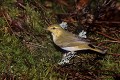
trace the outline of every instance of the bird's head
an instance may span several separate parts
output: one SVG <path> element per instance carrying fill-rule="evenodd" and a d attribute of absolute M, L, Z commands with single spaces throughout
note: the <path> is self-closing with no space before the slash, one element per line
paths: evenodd
<path fill-rule="evenodd" d="M 54 34 L 60 34 L 64 32 L 64 29 L 59 26 L 61 25 L 55 24 L 54 25 L 50 25 L 47 29 L 49 31 Z"/>

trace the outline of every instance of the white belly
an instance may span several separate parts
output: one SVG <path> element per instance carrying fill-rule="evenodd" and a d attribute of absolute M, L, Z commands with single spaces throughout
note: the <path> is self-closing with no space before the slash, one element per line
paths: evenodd
<path fill-rule="evenodd" d="M 52 32 L 53 41 L 55 42 L 56 41 L 56 37 Z"/>
<path fill-rule="evenodd" d="M 81 49 L 77 47 L 63 47 L 62 49 L 73 52 L 75 51 L 82 50 L 86 50 L 88 48 L 83 48 Z"/>
<path fill-rule="evenodd" d="M 80 50 L 79 48 L 73 47 L 63 47 L 62 49 L 69 51 L 73 51 L 71 52 L 75 51 Z"/>

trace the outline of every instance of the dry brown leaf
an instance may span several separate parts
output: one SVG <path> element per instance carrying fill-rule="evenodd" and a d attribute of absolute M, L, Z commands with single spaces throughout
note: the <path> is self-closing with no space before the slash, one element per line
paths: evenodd
<path fill-rule="evenodd" d="M 67 6 L 69 6 L 67 2 L 67 0 L 56 0 L 59 4 Z"/>
<path fill-rule="evenodd" d="M 87 4 L 88 4 L 89 0 L 79 0 L 76 6 L 76 9 L 79 10 L 83 9 Z"/>

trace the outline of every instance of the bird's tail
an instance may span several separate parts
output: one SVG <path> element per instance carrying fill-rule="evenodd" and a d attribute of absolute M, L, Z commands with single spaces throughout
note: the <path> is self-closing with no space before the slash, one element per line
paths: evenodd
<path fill-rule="evenodd" d="M 103 49 L 96 46 L 90 45 L 89 44 L 90 50 L 103 54 L 105 54 L 107 51 L 107 49 Z"/>
<path fill-rule="evenodd" d="M 96 48 L 91 48 L 91 50 L 95 51 L 102 54 L 104 54 L 108 51 L 105 49 L 101 49 L 98 47 L 94 47 Z"/>

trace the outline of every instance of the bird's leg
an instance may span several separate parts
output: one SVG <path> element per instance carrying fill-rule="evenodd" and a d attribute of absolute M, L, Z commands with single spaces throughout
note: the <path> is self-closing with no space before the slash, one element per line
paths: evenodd
<path fill-rule="evenodd" d="M 76 52 L 69 52 L 68 51 L 67 56 L 73 56 L 74 57 Z"/>
<path fill-rule="evenodd" d="M 71 60 L 74 56 L 75 58 L 75 53 L 77 52 L 68 52 L 66 56 L 65 57 L 69 60 Z"/>
<path fill-rule="evenodd" d="M 57 64 L 61 65 L 67 63 L 69 63 L 72 58 L 75 57 L 75 53 L 77 52 L 67 52 L 69 53 L 65 53 L 63 56 L 61 61 L 59 61 L 61 62 Z"/>

